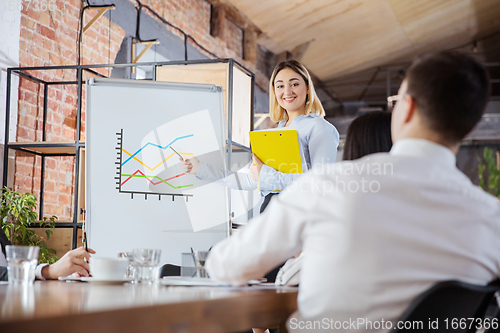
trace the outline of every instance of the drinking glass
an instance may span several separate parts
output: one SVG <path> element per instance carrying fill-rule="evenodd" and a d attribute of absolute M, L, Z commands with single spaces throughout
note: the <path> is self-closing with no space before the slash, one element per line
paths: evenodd
<path fill-rule="evenodd" d="M 134 266 L 134 253 L 132 252 L 122 252 L 118 253 L 118 255 L 119 258 L 124 258 L 128 259 L 129 262 L 127 270 L 127 278 L 134 278 L 135 269 Z"/>
<path fill-rule="evenodd" d="M 135 278 L 135 282 L 152 282 L 156 280 L 158 271 L 158 268 L 160 260 L 161 250 L 155 249 L 135 249 L 133 252 L 134 256 Z"/>
<path fill-rule="evenodd" d="M 38 260 L 39 248 L 38 246 L 20 246 L 6 245 L 6 257 L 8 264 L 9 279 L 9 284 L 20 285 L 31 285 L 35 279 L 35 272 Z"/>
<path fill-rule="evenodd" d="M 207 272 L 205 268 L 205 263 L 209 253 L 208 251 L 194 251 L 194 255 L 196 264 L 196 276 L 199 278 L 207 278 L 209 277 Z"/>

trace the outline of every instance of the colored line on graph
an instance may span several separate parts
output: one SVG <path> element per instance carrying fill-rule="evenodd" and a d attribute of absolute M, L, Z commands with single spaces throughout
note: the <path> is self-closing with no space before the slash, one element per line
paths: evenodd
<path fill-rule="evenodd" d="M 152 168 L 147 165 L 137 158 L 135 157 L 132 158 L 150 170 L 153 171 L 165 162 L 170 158 L 176 154 L 174 153 L 173 153 L 170 155 L 154 167 Z M 121 150 L 127 154 L 127 155 L 132 156 L 132 154 L 123 149 Z M 181 153 L 179 154 L 186 155 L 195 155 L 192 153 Z"/>
<path fill-rule="evenodd" d="M 133 154 L 126 160 L 122 163 L 122 167 L 124 165 L 133 158 L 141 151 L 147 147 L 149 145 L 162 149 L 166 149 L 171 145 L 177 141 L 183 139 L 188 138 L 194 136 L 194 134 L 190 134 L 190 135 L 179 137 L 175 139 L 167 145 L 165 146 L 160 146 L 160 145 L 149 142 L 146 144 Z"/>
<path fill-rule="evenodd" d="M 132 178 L 145 178 L 153 185 L 157 185 L 163 183 L 164 183 L 175 189 L 189 187 L 193 186 L 193 184 L 178 186 L 174 186 L 166 181 L 177 178 L 186 174 L 184 173 L 165 179 L 163 179 L 157 176 L 152 176 L 144 175 L 139 169 L 132 174 L 123 174 L 120 176 L 124 177 L 128 177 L 126 180 L 121 183 L 121 187 L 122 186 Z M 149 178 L 155 179 L 155 178 L 160 180 L 161 181 L 155 183 L 150 179 Z"/>

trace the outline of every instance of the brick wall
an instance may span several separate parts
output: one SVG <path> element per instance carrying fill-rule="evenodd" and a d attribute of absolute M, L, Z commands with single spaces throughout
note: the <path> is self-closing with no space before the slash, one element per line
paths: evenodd
<path fill-rule="evenodd" d="M 79 17 L 82 6 L 81 0 L 56 0 L 56 9 L 43 11 L 25 7 L 21 13 L 20 44 L 20 66 L 38 66 L 71 65 L 77 64 L 77 45 L 79 26 Z M 211 4 L 204 0 L 142 0 L 143 4 L 148 5 L 168 21 L 182 29 L 204 47 L 222 58 L 234 58 L 256 74 L 256 83 L 267 88 L 267 76 L 258 70 L 257 64 L 243 59 L 243 30 L 233 22 L 229 24 L 224 39 L 210 35 Z M 44 216 L 58 215 L 60 221 L 71 221 L 73 216 L 75 161 L 75 157 L 46 157 L 46 164 L 44 202 Z M 76 124 L 77 92 L 76 85 L 49 86 L 48 100 L 47 141 L 74 141 L 76 137 Z M 98 64 L 113 63 L 125 34 L 122 28 L 105 17 L 101 17 L 82 37 L 81 64 Z M 42 141 L 42 125 L 44 86 L 22 78 L 19 85 L 17 142 Z M 14 186 L 16 190 L 30 192 L 40 197 L 41 158 L 26 153 L 16 152 Z M 52 70 L 54 71 L 37 72 L 36 76 L 47 81 L 76 80 L 76 70 Z M 84 140 L 85 120 L 85 94 L 84 92 L 82 110 L 82 140 Z M 84 22 L 88 22 L 97 12 L 88 10 Z M 163 25 L 168 30 L 182 38 L 182 34 L 173 28 Z M 109 75 L 109 69 L 99 69 L 102 74 Z M 152 15 L 145 9 L 145 15 Z M 115 4 L 120 7 L 120 1 Z"/>
<path fill-rule="evenodd" d="M 237 58 L 242 59 L 243 57 L 243 38 L 244 34 L 243 30 L 231 21 L 226 19 L 226 26 L 227 30 L 225 34 L 224 42 L 225 42 L 229 50 L 235 53 Z"/>
<path fill-rule="evenodd" d="M 20 52 L 20 66 L 35 66 L 76 65 L 78 51 L 77 46 L 81 0 L 57 0 L 55 10 L 37 11 L 33 8 L 24 8 L 21 13 Z M 73 215 L 75 157 L 51 157 L 46 159 L 46 167 L 44 209 L 45 216 L 57 215 L 61 221 L 71 220 Z M 49 86 L 47 126 L 47 141 L 75 141 L 76 135 L 77 85 Z M 101 17 L 82 37 L 81 64 L 98 64 L 113 63 L 125 33 L 118 25 L 112 23 L 105 17 Z M 17 131 L 17 141 L 42 141 L 42 125 L 44 86 L 22 78 L 19 87 L 19 119 Z M 26 153 L 16 153 L 14 189 L 33 193 L 39 198 L 40 192 L 41 158 Z M 55 70 L 53 71 L 37 72 L 36 76 L 47 81 L 72 80 L 76 79 L 76 70 Z M 85 17 L 85 24 L 96 14 L 96 10 L 87 10 Z M 83 105 L 82 140 L 85 127 L 85 114 Z M 109 75 L 108 69 L 100 69 L 101 73 Z"/>

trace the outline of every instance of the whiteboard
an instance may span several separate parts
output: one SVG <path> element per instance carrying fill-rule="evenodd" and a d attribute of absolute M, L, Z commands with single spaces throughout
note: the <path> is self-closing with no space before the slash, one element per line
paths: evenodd
<path fill-rule="evenodd" d="M 181 265 L 181 252 L 189 252 L 191 247 L 197 250 L 206 250 L 229 235 L 228 189 L 218 183 L 209 183 L 183 173 L 177 153 L 184 157 L 195 156 L 206 162 L 223 169 L 226 164 L 222 90 L 214 85 L 186 84 L 129 80 L 92 78 L 87 81 L 86 158 L 86 208 L 87 214 L 86 229 L 89 247 L 95 250 L 98 256 L 116 257 L 118 252 L 129 252 L 136 248 L 162 249 L 161 262 Z"/>

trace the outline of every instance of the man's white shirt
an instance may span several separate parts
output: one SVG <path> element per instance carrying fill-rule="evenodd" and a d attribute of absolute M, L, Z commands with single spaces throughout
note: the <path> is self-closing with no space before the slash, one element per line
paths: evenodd
<path fill-rule="evenodd" d="M 360 318 L 367 322 L 390 321 L 392 325 L 415 297 L 439 281 L 454 279 L 477 284 L 485 284 L 500 276 L 500 202 L 474 185 L 457 167 L 454 154 L 443 146 L 423 140 L 407 139 L 396 142 L 390 153 L 373 154 L 355 161 L 324 165 L 303 176 L 275 198 L 264 214 L 250 222 L 247 227 L 214 247 L 207 261 L 207 268 L 211 277 L 238 285 L 262 276 L 277 265 L 300 251 L 304 252 L 298 303 L 299 310 L 288 323 L 292 332 L 307 331 L 307 325 L 320 324 L 314 331 L 332 331 L 332 324 L 356 321 Z M 371 331 L 369 326 L 349 325 L 350 331 Z"/>

